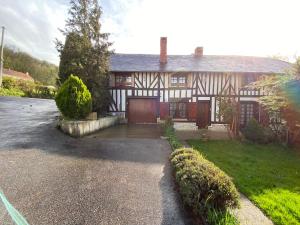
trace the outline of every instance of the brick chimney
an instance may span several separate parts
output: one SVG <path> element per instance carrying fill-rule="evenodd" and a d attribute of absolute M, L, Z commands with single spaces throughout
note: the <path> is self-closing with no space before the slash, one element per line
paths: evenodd
<path fill-rule="evenodd" d="M 195 51 L 194 53 L 195 57 L 199 57 L 203 56 L 203 47 L 197 47 L 196 46 Z"/>
<path fill-rule="evenodd" d="M 160 63 L 162 64 L 166 64 L 167 62 L 167 37 L 161 37 L 160 40 Z"/>

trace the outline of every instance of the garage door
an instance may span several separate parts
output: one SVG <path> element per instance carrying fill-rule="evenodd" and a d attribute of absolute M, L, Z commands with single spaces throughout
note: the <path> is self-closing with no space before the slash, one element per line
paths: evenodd
<path fill-rule="evenodd" d="M 129 98 L 128 101 L 128 109 L 127 113 L 128 117 L 128 122 L 131 123 L 156 123 L 157 121 L 157 99 L 155 98 Z"/>

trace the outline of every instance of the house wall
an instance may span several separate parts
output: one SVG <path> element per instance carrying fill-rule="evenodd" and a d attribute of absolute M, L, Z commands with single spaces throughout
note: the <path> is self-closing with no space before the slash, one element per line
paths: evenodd
<path fill-rule="evenodd" d="M 169 102 L 173 99 L 187 99 L 187 119 L 193 121 L 196 117 L 196 113 L 197 101 L 205 100 L 209 100 L 211 104 L 211 123 L 223 123 L 222 118 L 218 117 L 219 106 L 218 97 L 231 95 L 242 101 L 256 101 L 259 96 L 264 94 L 260 91 L 253 91 L 241 89 L 243 84 L 243 78 L 249 74 L 247 73 L 231 73 L 209 72 L 194 72 L 184 73 L 187 77 L 187 83 L 186 87 L 170 87 L 170 80 L 173 73 L 155 72 L 132 72 L 132 87 L 115 87 L 114 81 L 116 72 L 111 74 L 110 81 L 110 91 L 112 98 L 112 102 L 109 109 L 111 112 L 125 115 L 127 107 L 127 97 L 131 96 L 140 97 L 158 97 L 160 109 L 158 113 L 163 120 L 169 112 Z M 123 73 L 117 73 L 121 75 Z M 255 76 L 259 76 L 256 73 Z"/>

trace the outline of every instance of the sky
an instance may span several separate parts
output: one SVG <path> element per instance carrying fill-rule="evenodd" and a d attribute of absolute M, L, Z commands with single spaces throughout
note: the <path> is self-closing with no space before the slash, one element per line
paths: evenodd
<path fill-rule="evenodd" d="M 204 46 L 204 54 L 211 55 L 236 55 L 269 56 L 280 55 L 293 60 L 296 55 L 300 55 L 300 12 L 300 0 L 181 0 L 103 0 L 99 1 L 103 11 L 102 20 L 102 31 L 110 33 L 110 39 L 113 43 L 113 49 L 119 53 L 132 53 L 159 54 L 159 40 L 161 36 L 168 36 L 168 54 L 192 54 L 197 46 Z M 59 59 L 54 43 L 54 39 L 65 40 L 57 28 L 64 28 L 65 21 L 68 15 L 69 0 L 0 0 L 0 26 L 5 26 L 5 44 L 9 45 L 26 52 L 37 58 L 51 62 L 58 65 Z"/>

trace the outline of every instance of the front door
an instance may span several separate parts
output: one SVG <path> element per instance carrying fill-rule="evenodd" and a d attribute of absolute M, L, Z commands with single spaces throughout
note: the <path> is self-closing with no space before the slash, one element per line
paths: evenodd
<path fill-rule="evenodd" d="M 198 128 L 206 128 L 210 125 L 211 121 L 210 119 L 211 117 L 211 106 L 210 101 L 202 100 L 201 100 L 197 102 L 197 124 Z"/>

